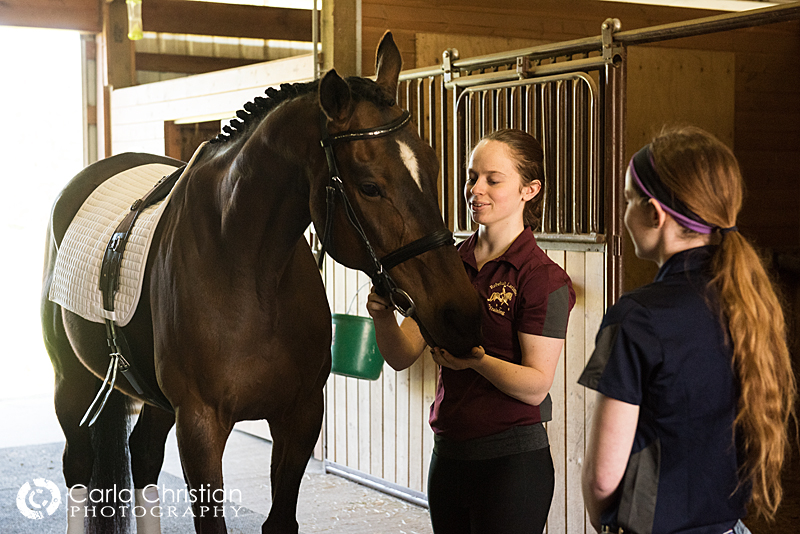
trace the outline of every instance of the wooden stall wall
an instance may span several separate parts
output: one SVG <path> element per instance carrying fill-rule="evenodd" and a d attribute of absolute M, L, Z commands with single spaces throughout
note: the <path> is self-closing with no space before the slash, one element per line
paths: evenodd
<path fill-rule="evenodd" d="M 312 53 L 311 43 L 259 39 L 149 32 L 145 32 L 143 39 L 135 43 L 136 57 L 136 79 L 138 84 L 151 83 L 205 72 L 211 69 L 218 70 Z"/>
<path fill-rule="evenodd" d="M 534 2 L 521 2 L 517 0 L 496 0 L 488 3 L 483 0 L 462 0 L 455 2 L 448 0 L 362 0 L 363 56 L 362 64 L 365 76 L 374 73 L 374 49 L 370 43 L 377 43 L 384 30 L 391 29 L 403 56 L 405 68 L 424 67 L 430 64 L 416 60 L 416 42 L 420 33 L 460 36 L 479 42 L 482 38 L 535 40 L 547 42 L 557 42 L 599 35 L 601 22 L 609 17 L 620 18 L 625 30 L 713 15 L 717 12 L 707 10 L 675 8 L 588 0 L 538 0 Z M 471 53 L 461 57 L 472 57 Z"/>
<path fill-rule="evenodd" d="M 266 88 L 284 83 L 307 81 L 313 78 L 312 55 L 306 55 L 243 67 L 115 90 L 111 95 L 112 154 L 128 151 L 142 151 L 157 154 L 165 154 L 165 122 L 187 123 L 200 123 L 212 120 L 230 119 L 246 103 L 263 94 Z"/>
<path fill-rule="evenodd" d="M 595 398 L 595 393 L 579 385 L 577 381 L 594 349 L 595 336 L 600 324 L 605 308 L 605 246 L 601 249 L 585 251 L 546 249 L 549 256 L 569 273 L 576 295 L 576 303 L 570 315 L 565 348 L 559 361 L 551 393 L 553 401 L 553 420 L 547 424 L 547 428 L 556 476 L 555 490 L 547 525 L 547 534 L 580 533 L 593 533 L 585 513 L 581 489 L 581 472 Z"/>

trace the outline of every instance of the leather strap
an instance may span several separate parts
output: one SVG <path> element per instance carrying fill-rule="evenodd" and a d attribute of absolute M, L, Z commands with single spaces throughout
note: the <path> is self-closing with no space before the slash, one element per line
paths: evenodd
<path fill-rule="evenodd" d="M 175 184 L 186 166 L 182 166 L 168 176 L 162 177 L 146 195 L 132 204 L 128 213 L 118 226 L 112 235 L 107 245 L 102 264 L 99 282 L 99 288 L 103 296 L 103 306 L 106 311 L 114 311 L 114 298 L 119 286 L 119 275 L 124 252 L 134 225 L 140 213 L 152 204 L 165 198 Z"/>
<path fill-rule="evenodd" d="M 452 232 L 446 228 L 442 228 L 434 232 L 416 240 L 386 255 L 379 260 L 383 268 L 387 271 L 400 264 L 427 251 L 443 246 L 455 244 Z"/>
<path fill-rule="evenodd" d="M 403 110 L 402 114 L 395 120 L 383 126 L 372 129 L 368 129 L 350 130 L 331 135 L 327 135 L 322 141 L 323 148 L 326 144 L 326 140 L 330 144 L 334 144 L 339 141 L 348 141 L 370 139 L 379 138 L 395 132 L 405 126 L 410 120 L 410 112 L 407 110 Z M 327 134 L 327 127 L 323 129 Z"/>

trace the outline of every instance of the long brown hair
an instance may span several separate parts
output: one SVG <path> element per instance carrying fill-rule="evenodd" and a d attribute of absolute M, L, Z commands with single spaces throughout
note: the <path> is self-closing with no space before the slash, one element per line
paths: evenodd
<path fill-rule="evenodd" d="M 734 427 L 743 449 L 739 451 L 743 460 L 740 470 L 740 483 L 752 486 L 752 499 L 756 514 L 772 520 L 782 498 L 781 471 L 789 449 L 789 420 L 795 420 L 795 399 L 797 388 L 787 345 L 785 318 L 774 285 L 754 247 L 736 230 L 723 235 L 712 262 L 713 278 L 711 282 L 720 302 L 722 317 L 728 328 L 733 350 L 733 365 L 741 385 Z M 744 197 L 744 186 L 737 160 L 729 148 L 709 133 L 694 126 L 663 131 L 651 144 L 655 166 L 662 181 L 695 213 L 712 225 L 721 228 L 734 227 Z"/>
<path fill-rule="evenodd" d="M 525 187 L 538 180 L 541 185 L 540 191 L 534 198 L 527 202 L 523 214 L 523 221 L 525 226 L 531 226 L 535 231 L 538 227 L 542 217 L 543 200 L 545 191 L 545 183 L 543 157 L 543 150 L 539 142 L 528 133 L 518 129 L 501 129 L 484 136 L 481 141 L 493 140 L 503 143 L 507 146 L 515 160 L 516 168 L 521 177 L 522 182 L 521 187 Z"/>

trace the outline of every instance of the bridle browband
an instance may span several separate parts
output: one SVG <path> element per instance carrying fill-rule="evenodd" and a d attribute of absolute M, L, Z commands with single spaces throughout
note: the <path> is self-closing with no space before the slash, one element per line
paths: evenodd
<path fill-rule="evenodd" d="M 346 195 L 340 175 L 334 151 L 335 143 L 379 138 L 396 132 L 409 123 L 410 115 L 406 109 L 397 119 L 385 125 L 372 129 L 351 130 L 330 135 L 327 128 L 327 118 L 324 112 L 320 114 L 321 145 L 325 152 L 329 171 L 329 183 L 326 187 L 326 220 L 318 266 L 322 268 L 325 252 L 330 243 L 336 192 L 341 197 L 347 218 L 362 240 L 372 261 L 372 272 L 367 272 L 379 295 L 389 298 L 396 310 L 406 317 L 415 316 L 416 308 L 414 302 L 408 294 L 397 286 L 387 271 L 396 266 L 427 251 L 440 247 L 454 244 L 453 234 L 445 227 L 424 236 L 378 259 Z"/>

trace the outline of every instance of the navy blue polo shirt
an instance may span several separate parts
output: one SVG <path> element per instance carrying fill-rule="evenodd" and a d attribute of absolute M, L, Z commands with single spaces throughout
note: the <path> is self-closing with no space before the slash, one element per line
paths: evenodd
<path fill-rule="evenodd" d="M 596 348 L 578 382 L 613 399 L 640 406 L 639 418 L 631 453 L 615 504 L 603 514 L 602 521 L 640 534 L 653 533 L 721 534 L 746 515 L 747 490 L 738 489 L 737 458 L 733 427 L 737 403 L 737 382 L 732 364 L 732 350 L 721 322 L 713 292 L 709 288 L 710 262 L 716 247 L 701 247 L 677 253 L 661 267 L 654 282 L 624 295 L 607 311 L 596 339 Z"/>
<path fill-rule="evenodd" d="M 531 228 L 526 228 L 503 255 L 486 263 L 478 270 L 474 254 L 476 235 L 472 235 L 458 247 L 468 275 L 480 298 L 482 314 L 481 323 L 486 355 L 520 364 L 522 356 L 519 338 L 520 332 L 541 336 L 564 339 L 566 332 L 569 314 L 575 302 L 575 295 L 567 273 L 553 262 L 537 244 Z M 498 434 L 513 427 L 531 425 L 551 419 L 551 401 L 549 395 L 541 405 L 533 406 L 506 395 L 473 369 L 454 370 L 441 366 L 435 401 L 431 407 L 430 424 L 437 436 L 459 441 Z"/>

